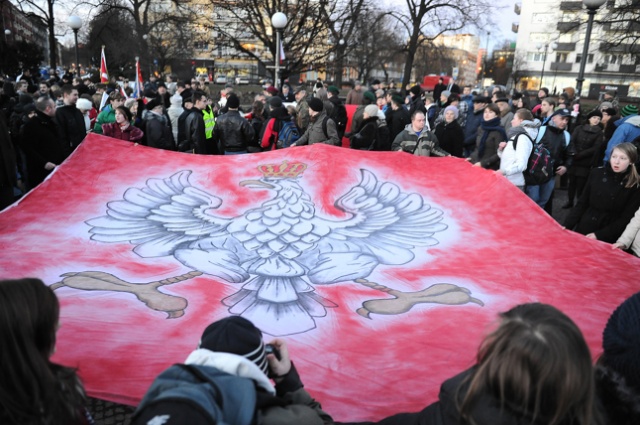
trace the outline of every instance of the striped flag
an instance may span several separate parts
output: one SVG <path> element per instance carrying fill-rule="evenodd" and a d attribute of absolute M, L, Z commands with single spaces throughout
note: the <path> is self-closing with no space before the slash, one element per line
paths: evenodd
<path fill-rule="evenodd" d="M 280 46 L 280 64 L 282 64 L 285 59 L 286 59 L 284 51 L 283 42 L 281 39 Z"/>
<path fill-rule="evenodd" d="M 101 83 L 106 83 L 109 81 L 109 77 L 106 64 L 105 52 L 104 51 L 104 46 L 102 46 L 101 58 L 101 62 L 100 73 Z"/>
<path fill-rule="evenodd" d="M 136 73 L 134 91 L 132 95 L 133 98 L 140 98 L 142 97 L 143 81 L 141 70 L 138 57 L 136 57 Z"/>

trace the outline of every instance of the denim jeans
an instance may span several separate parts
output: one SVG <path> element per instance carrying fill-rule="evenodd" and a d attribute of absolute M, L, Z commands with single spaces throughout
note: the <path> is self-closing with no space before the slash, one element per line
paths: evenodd
<path fill-rule="evenodd" d="M 530 185 L 526 187 L 526 194 L 543 209 L 549 200 L 554 189 L 555 183 L 555 178 L 551 178 L 548 182 L 540 185 Z"/>

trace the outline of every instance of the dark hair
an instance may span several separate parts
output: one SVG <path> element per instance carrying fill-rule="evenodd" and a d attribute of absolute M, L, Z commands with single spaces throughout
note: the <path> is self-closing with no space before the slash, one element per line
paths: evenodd
<path fill-rule="evenodd" d="M 259 115 L 263 115 L 262 114 L 264 110 L 264 104 L 260 101 L 254 101 L 254 102 L 252 106 L 252 112 L 253 116 Z"/>
<path fill-rule="evenodd" d="M 496 114 L 498 116 L 502 115 L 501 114 L 499 107 L 494 103 L 489 103 L 485 108 L 485 110 L 490 110 Z"/>
<path fill-rule="evenodd" d="M 63 94 L 63 95 L 67 95 L 71 94 L 73 90 L 77 90 L 75 87 L 70 84 L 66 84 L 61 87 L 61 90 Z"/>
<path fill-rule="evenodd" d="M 595 425 L 601 422 L 599 410 L 596 406 L 594 377 L 590 351 L 579 328 L 570 318 L 553 306 L 537 303 L 518 305 L 500 316 L 502 320 L 498 328 L 484 339 L 478 352 L 476 368 L 461 387 L 468 385 L 467 393 L 460 397 L 460 414 L 467 422 L 473 424 L 471 413 L 475 404 L 483 395 L 490 394 L 499 400 L 502 409 L 507 409 L 514 414 L 527 419 L 527 423 L 544 423 L 548 425 L 557 425 L 566 421 L 581 425 Z"/>
<path fill-rule="evenodd" d="M 40 96 L 35 102 L 36 109 L 39 111 L 44 112 L 52 102 L 55 106 L 55 102 L 48 96 Z"/>
<path fill-rule="evenodd" d="M 206 98 L 206 94 L 204 91 L 200 90 L 195 90 L 192 95 L 191 100 L 191 102 L 195 104 L 197 100 L 198 102 L 204 95 Z"/>
<path fill-rule="evenodd" d="M 28 424 L 45 423 L 73 424 L 81 422 L 81 411 L 85 401 L 84 393 L 74 370 L 51 363 L 49 358 L 53 352 L 56 341 L 56 332 L 59 321 L 59 304 L 54 292 L 39 279 L 25 278 L 26 279 L 0 281 L 0 340 L 3 344 L 0 348 L 0 422 Z"/>
<path fill-rule="evenodd" d="M 126 117 L 128 122 L 131 122 L 133 118 L 133 116 L 131 112 L 128 108 L 123 105 L 116 108 L 116 111 L 120 110 L 122 114 Z"/>

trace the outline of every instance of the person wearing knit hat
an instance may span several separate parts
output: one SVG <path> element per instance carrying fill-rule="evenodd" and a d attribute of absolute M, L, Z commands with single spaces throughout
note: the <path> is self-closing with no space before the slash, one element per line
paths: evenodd
<path fill-rule="evenodd" d="M 597 109 L 603 110 L 604 109 L 614 108 L 613 107 L 613 103 L 608 101 L 604 101 L 602 102 L 601 102 Z"/>
<path fill-rule="evenodd" d="M 621 109 L 620 114 L 623 117 L 627 117 L 631 115 L 638 115 L 638 108 L 634 105 L 626 105 Z"/>
<path fill-rule="evenodd" d="M 255 131 L 252 125 L 239 113 L 240 100 L 236 94 L 232 93 L 227 96 L 226 106 L 228 111 L 218 117 L 216 124 L 213 130 L 213 137 L 214 143 L 218 145 L 218 151 L 225 155 L 243 154 L 248 153 L 248 147 L 254 143 Z"/>
<path fill-rule="evenodd" d="M 627 299 L 615 310 L 608 320 L 604 330 L 602 343 L 603 353 L 597 362 L 596 375 L 596 381 L 599 398 L 611 424 L 635 424 L 640 423 L 640 370 L 640 291 Z"/>
<path fill-rule="evenodd" d="M 378 113 L 379 109 L 377 105 L 372 104 L 365 106 L 363 109 L 362 120 L 357 132 L 352 134 L 350 138 L 350 146 L 352 149 L 363 150 L 375 150 L 376 137 L 378 125 Z"/>
<path fill-rule="evenodd" d="M 442 119 L 439 123 L 435 125 L 434 133 L 442 149 L 453 156 L 461 158 L 463 157 L 464 151 L 463 145 L 465 136 L 461 125 L 460 124 L 460 112 L 457 106 L 449 105 L 443 110 Z M 462 102 L 458 104 L 466 108 L 466 103 Z"/>
<path fill-rule="evenodd" d="M 281 98 L 279 97 L 274 96 L 270 98 L 268 102 L 271 108 L 278 108 L 283 106 L 283 102 Z"/>
<path fill-rule="evenodd" d="M 640 136 L 640 117 L 636 106 L 629 104 L 620 110 L 621 119 L 617 120 L 615 123 L 616 128 L 607 145 L 604 157 L 604 166 L 609 160 L 614 147 L 618 144 L 631 141 Z"/>
<path fill-rule="evenodd" d="M 92 102 L 88 99 L 83 98 L 79 98 L 76 104 L 77 109 L 82 113 L 85 125 L 85 131 L 88 132 L 92 129 L 91 119 L 89 115 L 91 110 L 92 110 L 93 106 Z"/>
<path fill-rule="evenodd" d="M 313 111 L 318 113 L 323 111 L 323 102 L 318 98 L 313 98 L 309 99 L 308 104 L 310 109 Z"/>
<path fill-rule="evenodd" d="M 332 94 L 338 96 L 340 93 L 340 91 L 338 87 L 332 85 L 327 88 L 327 91 Z"/>
<path fill-rule="evenodd" d="M 322 143 L 335 146 L 341 145 L 341 139 L 339 136 L 335 120 L 328 116 L 324 108 L 324 102 L 319 98 L 313 97 L 308 100 L 309 114 L 309 125 L 304 133 L 292 146 Z"/>
<path fill-rule="evenodd" d="M 210 324 L 203 332 L 197 349 L 190 353 L 183 365 L 173 366 L 159 376 L 145 396 L 132 418 L 132 425 L 138 425 L 155 423 L 169 425 L 224 423 L 235 424 L 249 424 L 260 418 L 259 422 L 264 425 L 275 424 L 288 425 L 333 423 L 332 417 L 322 410 L 320 404 L 305 390 L 300 377 L 290 357 L 287 342 L 277 337 L 265 345 L 262 333 L 251 321 L 239 316 L 230 316 Z"/>

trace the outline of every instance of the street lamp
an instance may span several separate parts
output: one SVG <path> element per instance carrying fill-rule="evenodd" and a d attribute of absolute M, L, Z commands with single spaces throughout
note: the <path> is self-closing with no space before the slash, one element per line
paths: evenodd
<path fill-rule="evenodd" d="M 579 71 L 576 87 L 576 98 L 580 97 L 584 80 L 584 73 L 587 60 L 589 45 L 593 23 L 594 17 L 597 11 L 607 0 L 582 0 L 583 4 L 587 7 L 588 19 L 586 33 L 584 43 L 582 58 L 581 58 Z"/>
<path fill-rule="evenodd" d="M 282 29 L 286 27 L 288 20 L 285 14 L 281 12 L 277 12 L 272 15 L 271 20 L 271 25 L 275 28 L 276 32 L 275 64 L 275 79 L 274 84 L 276 88 L 280 89 L 280 48 L 281 50 L 280 43 L 281 33 Z"/>
<path fill-rule="evenodd" d="M 73 30 L 75 38 L 75 50 L 76 62 L 78 69 L 78 77 L 79 75 L 79 62 L 78 39 L 78 30 L 82 27 L 83 23 L 81 17 L 71 15 L 68 19 L 68 23 L 69 27 Z"/>
<path fill-rule="evenodd" d="M 543 45 L 541 44 L 537 44 L 536 48 L 537 46 L 538 51 L 542 51 L 544 47 L 543 61 L 541 73 L 539 90 L 542 88 L 545 68 L 547 56 L 547 53 L 550 46 L 552 51 L 556 49 L 557 47 L 557 43 L 553 42 L 552 44 L 548 42 Z"/>

